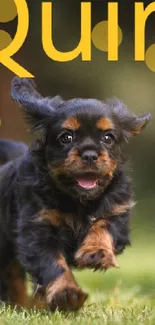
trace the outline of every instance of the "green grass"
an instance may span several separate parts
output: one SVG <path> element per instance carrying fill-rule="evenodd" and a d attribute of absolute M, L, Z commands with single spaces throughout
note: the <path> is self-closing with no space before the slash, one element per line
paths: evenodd
<path fill-rule="evenodd" d="M 141 232 L 140 239 L 135 225 L 135 234 L 133 231 L 133 243 L 131 248 L 126 249 L 125 253 L 117 259 L 121 268 L 110 270 L 104 273 L 87 271 L 75 272 L 76 279 L 82 288 L 89 293 L 89 298 L 84 307 L 79 312 L 75 313 L 65 314 L 57 312 L 53 314 L 47 311 L 23 310 L 12 309 L 3 305 L 0 309 L 0 325 L 45 325 L 49 324 L 58 325 L 110 325 L 114 324 L 123 325 L 139 325 L 155 325 L 155 251 L 154 228 L 152 225 L 147 230 L 147 225 L 142 227 L 144 229 L 144 233 Z"/>
<path fill-rule="evenodd" d="M 149 305 L 145 305 L 141 306 L 136 302 L 131 306 L 122 307 L 116 306 L 105 306 L 101 303 L 92 305 L 84 308 L 76 314 L 72 314 L 64 315 L 60 313 L 56 312 L 52 315 L 46 312 L 42 313 L 34 311 L 30 312 L 22 311 L 19 313 L 15 310 L 5 309 L 1 308 L 0 320 L 0 324 L 5 325 L 15 324 L 16 325 L 29 325 L 27 324 L 36 325 L 47 325 L 51 324 L 60 325 L 71 325 L 75 324 L 80 325 L 89 325 L 87 324 L 96 325 L 109 325 L 116 324 L 121 325 L 123 324 L 128 325 L 130 324 L 135 325 L 139 324 L 153 325 L 155 324 L 155 308 Z"/>

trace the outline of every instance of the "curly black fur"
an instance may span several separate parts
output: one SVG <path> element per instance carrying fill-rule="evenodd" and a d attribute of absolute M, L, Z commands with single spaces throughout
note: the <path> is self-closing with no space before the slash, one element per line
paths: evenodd
<path fill-rule="evenodd" d="M 18 142 L 2 139 L 4 140 L 0 140 L 0 165 L 2 165 L 10 161 L 15 159 L 20 156 L 24 154 L 27 148 L 27 147 L 24 143 L 20 142 Z"/>

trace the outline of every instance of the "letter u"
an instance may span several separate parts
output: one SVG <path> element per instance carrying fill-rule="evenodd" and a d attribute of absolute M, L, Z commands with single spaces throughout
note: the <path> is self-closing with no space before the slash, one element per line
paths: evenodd
<path fill-rule="evenodd" d="M 90 61 L 91 59 L 91 3 L 81 3 L 81 37 L 80 41 L 78 45 L 74 50 L 67 52 L 61 52 L 56 49 L 53 43 L 53 8 L 52 3 L 47 3 L 43 2 L 42 5 L 42 42 L 43 48 L 46 54 L 53 60 L 61 62 L 65 62 L 73 60 L 81 54 L 83 62 L 84 61 Z"/>

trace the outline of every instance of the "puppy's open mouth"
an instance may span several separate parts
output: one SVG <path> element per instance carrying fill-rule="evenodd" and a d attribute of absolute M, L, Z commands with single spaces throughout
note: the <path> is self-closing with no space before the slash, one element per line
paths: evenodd
<path fill-rule="evenodd" d="M 81 188 L 88 189 L 92 189 L 96 187 L 99 179 L 100 178 L 96 177 L 98 176 L 92 173 L 88 173 L 81 176 L 78 176 L 76 179 L 77 183 Z"/>

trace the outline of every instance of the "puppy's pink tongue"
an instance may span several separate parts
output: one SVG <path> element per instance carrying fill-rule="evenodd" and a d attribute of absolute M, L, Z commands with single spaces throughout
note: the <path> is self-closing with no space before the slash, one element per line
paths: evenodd
<path fill-rule="evenodd" d="M 85 177 L 77 178 L 77 182 L 80 187 L 87 189 L 91 189 L 96 187 L 98 179 L 96 177 L 90 176 L 92 177 Z"/>

